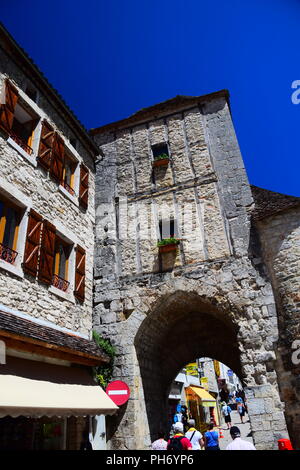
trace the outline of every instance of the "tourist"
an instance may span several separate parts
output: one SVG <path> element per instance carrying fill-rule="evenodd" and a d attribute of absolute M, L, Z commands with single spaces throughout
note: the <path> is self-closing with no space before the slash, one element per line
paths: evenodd
<path fill-rule="evenodd" d="M 212 423 L 210 424 L 209 425 L 209 430 L 204 434 L 204 438 L 205 450 L 212 451 L 216 450 L 220 450 L 219 445 L 219 435 L 217 431 L 213 431 L 214 427 L 214 424 Z"/>
<path fill-rule="evenodd" d="M 235 426 L 231 427 L 230 432 L 233 442 L 227 445 L 226 450 L 256 450 L 253 444 L 245 440 L 241 440 L 241 434 L 239 428 Z"/>
<path fill-rule="evenodd" d="M 174 431 L 175 433 L 173 437 L 169 439 L 167 447 L 168 452 L 169 451 L 177 451 L 192 450 L 192 445 L 189 439 L 185 437 L 183 433 L 184 429 L 183 424 L 180 422 L 176 422 L 173 426 Z"/>
<path fill-rule="evenodd" d="M 156 440 L 152 443 L 151 448 L 153 450 L 166 450 L 167 448 L 168 443 L 165 439 L 165 434 L 164 432 L 160 430 L 158 433 L 157 440 Z"/>
<path fill-rule="evenodd" d="M 239 414 L 241 420 L 241 424 L 244 424 L 243 418 L 245 415 L 245 406 L 243 402 L 238 402 L 237 405 L 237 410 Z"/>
<path fill-rule="evenodd" d="M 192 444 L 192 450 L 200 450 L 204 447 L 204 443 L 202 434 L 195 428 L 195 420 L 193 419 L 189 419 L 187 423 L 189 428 L 185 435 L 190 441 Z"/>
<path fill-rule="evenodd" d="M 222 411 L 225 421 L 225 422 L 227 425 L 227 429 L 230 429 L 231 427 L 231 415 L 232 409 L 226 404 L 228 403 L 223 402 L 222 407 Z"/>

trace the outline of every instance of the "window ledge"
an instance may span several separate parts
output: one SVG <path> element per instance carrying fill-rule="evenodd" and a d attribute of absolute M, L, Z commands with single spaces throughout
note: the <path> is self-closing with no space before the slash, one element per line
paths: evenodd
<path fill-rule="evenodd" d="M 24 277 L 24 273 L 21 267 L 17 265 L 13 265 L 5 261 L 0 259 L 0 268 L 18 277 L 23 279 Z"/>
<path fill-rule="evenodd" d="M 31 155 L 30 155 L 24 150 L 10 137 L 9 137 L 7 141 L 8 144 L 12 147 L 23 157 L 31 164 L 35 167 L 37 167 L 37 162 L 35 157 Z"/>
<path fill-rule="evenodd" d="M 53 286 L 50 286 L 48 291 L 63 299 L 75 304 L 75 300 L 74 295 L 69 292 L 65 292 Z"/>
<path fill-rule="evenodd" d="M 77 197 L 76 196 L 72 196 L 62 185 L 59 185 L 59 191 L 63 193 L 67 198 L 77 206 L 79 206 L 79 202 Z"/>

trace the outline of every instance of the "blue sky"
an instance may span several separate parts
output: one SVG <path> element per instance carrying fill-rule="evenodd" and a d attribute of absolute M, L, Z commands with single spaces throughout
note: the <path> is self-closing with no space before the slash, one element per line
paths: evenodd
<path fill-rule="evenodd" d="M 28 53 L 69 105 L 86 128 L 97 127 L 128 116 L 137 110 L 179 95 L 200 95 L 226 88 L 230 90 L 233 120 L 250 182 L 261 187 L 300 197 L 299 171 L 300 141 L 299 137 L 300 105 L 291 104 L 292 82 L 300 79 L 300 49 L 299 44 L 300 0 L 126 0 L 90 0 L 85 2 L 77 0 L 27 0 L 10 0 L 1 4 L 1 20 L 17 41 Z"/>

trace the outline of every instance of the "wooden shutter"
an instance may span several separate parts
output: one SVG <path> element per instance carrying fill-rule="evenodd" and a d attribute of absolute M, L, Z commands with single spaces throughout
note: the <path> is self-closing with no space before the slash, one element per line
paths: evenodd
<path fill-rule="evenodd" d="M 89 174 L 88 170 L 84 165 L 80 165 L 80 180 L 79 199 L 79 203 L 85 208 L 87 208 L 88 204 L 88 192 Z"/>
<path fill-rule="evenodd" d="M 74 294 L 79 300 L 84 301 L 85 287 L 85 259 L 86 257 L 85 250 L 79 246 L 77 246 L 76 249 L 76 261 L 75 282 L 75 287 Z"/>
<path fill-rule="evenodd" d="M 42 126 L 41 136 L 38 154 L 38 160 L 39 164 L 47 170 L 49 170 L 51 162 L 52 156 L 52 152 L 54 136 L 54 131 L 47 121 L 43 121 Z"/>
<path fill-rule="evenodd" d="M 11 130 L 13 123 L 15 107 L 17 103 L 18 97 L 18 93 L 17 89 L 13 86 L 9 80 L 5 80 L 5 104 L 2 104 L 0 110 L 0 125 L 8 134 Z"/>
<path fill-rule="evenodd" d="M 55 133 L 53 145 L 52 159 L 50 169 L 50 173 L 53 178 L 58 182 L 61 183 L 63 178 L 64 155 L 64 143 L 61 137 L 56 133 Z"/>
<path fill-rule="evenodd" d="M 38 277 L 40 281 L 50 285 L 52 284 L 55 252 L 55 246 L 56 230 L 54 225 L 49 222 L 45 220 L 43 225 L 42 240 L 40 254 L 40 259 Z"/>
<path fill-rule="evenodd" d="M 39 255 L 40 249 L 41 236 L 42 222 L 42 217 L 33 210 L 31 209 L 29 214 L 28 221 L 27 236 L 26 240 L 24 257 L 23 268 L 26 273 L 36 277 L 38 266 Z"/>

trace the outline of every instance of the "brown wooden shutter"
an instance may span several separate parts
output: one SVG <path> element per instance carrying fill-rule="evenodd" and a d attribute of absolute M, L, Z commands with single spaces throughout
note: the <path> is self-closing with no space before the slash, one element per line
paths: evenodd
<path fill-rule="evenodd" d="M 80 165 L 80 178 L 79 199 L 79 203 L 85 208 L 89 207 L 88 206 L 88 192 L 89 174 L 88 170 L 84 165 Z"/>
<path fill-rule="evenodd" d="M 62 181 L 63 176 L 64 156 L 64 143 L 62 138 L 56 133 L 55 133 L 53 146 L 52 159 L 50 169 L 50 173 L 53 178 L 58 182 L 61 183 Z"/>
<path fill-rule="evenodd" d="M 52 284 L 55 252 L 55 246 L 56 230 L 54 225 L 49 222 L 45 220 L 43 227 L 41 248 L 40 255 L 40 259 L 38 277 L 40 281 L 50 285 Z"/>
<path fill-rule="evenodd" d="M 38 266 L 39 255 L 41 238 L 42 221 L 42 217 L 33 210 L 31 209 L 29 214 L 28 221 L 27 236 L 26 240 L 24 257 L 23 268 L 26 273 L 36 277 Z"/>
<path fill-rule="evenodd" d="M 8 134 L 11 130 L 13 123 L 15 107 L 17 103 L 18 99 L 18 93 L 17 89 L 13 86 L 9 80 L 5 80 L 5 104 L 2 104 L 0 108 L 0 125 Z"/>
<path fill-rule="evenodd" d="M 54 135 L 55 133 L 51 126 L 49 125 L 47 121 L 43 121 L 42 126 L 41 136 L 38 155 L 38 160 L 39 164 L 47 170 L 49 170 L 51 164 Z"/>
<path fill-rule="evenodd" d="M 75 282 L 75 287 L 74 294 L 79 300 L 84 301 L 85 293 L 85 261 L 86 257 L 85 250 L 79 246 L 77 246 L 76 249 L 76 261 Z"/>

